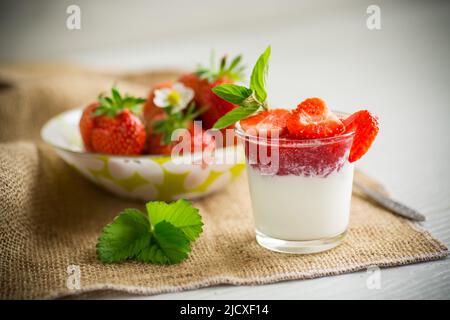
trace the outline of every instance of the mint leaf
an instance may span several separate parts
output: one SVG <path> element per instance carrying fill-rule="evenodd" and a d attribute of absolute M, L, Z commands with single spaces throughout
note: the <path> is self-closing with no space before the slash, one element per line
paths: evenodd
<path fill-rule="evenodd" d="M 250 82 L 250 88 L 255 91 L 255 95 L 258 101 L 262 103 L 266 102 L 267 96 L 266 87 L 266 77 L 268 70 L 268 62 L 270 55 L 271 51 L 271 47 L 269 45 L 267 48 L 257 61 L 252 71 Z"/>
<path fill-rule="evenodd" d="M 136 209 L 125 209 L 115 218 L 113 222 L 104 227 L 101 235 L 98 240 L 96 248 L 98 258 L 104 263 L 120 262 L 132 257 L 137 254 L 144 248 L 150 244 L 151 237 L 149 221 L 143 213 Z"/>
<path fill-rule="evenodd" d="M 240 107 L 233 109 L 223 116 L 214 124 L 213 128 L 217 129 L 221 129 L 229 126 L 240 120 L 245 118 L 251 115 L 256 112 L 259 108 L 259 106 L 252 106 L 250 107 Z"/>
<path fill-rule="evenodd" d="M 165 264 L 171 264 L 178 263 L 187 258 L 188 254 L 191 250 L 190 243 L 183 231 L 166 221 L 162 221 L 155 225 L 153 232 L 153 237 L 151 245 L 143 249 L 136 257 L 137 261 Z"/>
<path fill-rule="evenodd" d="M 178 201 L 169 204 L 159 201 L 148 202 L 146 206 L 149 218 L 152 225 L 156 226 L 162 221 L 168 222 L 182 231 L 190 241 L 196 240 L 202 231 L 203 224 L 198 209 L 194 208 L 190 202 L 180 198 Z"/>
<path fill-rule="evenodd" d="M 250 97 L 253 93 L 253 90 L 240 85 L 230 84 L 223 84 L 212 88 L 212 91 L 221 98 L 225 100 L 240 106 L 243 106 L 244 101 Z"/>

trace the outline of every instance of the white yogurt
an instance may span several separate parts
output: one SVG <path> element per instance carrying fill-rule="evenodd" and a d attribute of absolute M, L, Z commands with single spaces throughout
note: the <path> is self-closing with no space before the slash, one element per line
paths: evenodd
<path fill-rule="evenodd" d="M 248 165 L 247 169 L 253 210 L 255 218 L 256 229 L 267 236 L 283 240 L 300 241 L 317 240 L 336 236 L 346 231 L 348 225 L 352 190 L 353 173 L 354 165 L 347 162 L 340 170 L 332 173 L 325 178 L 321 177 L 311 177 L 291 175 L 281 176 L 276 175 L 270 176 L 262 174 Z"/>

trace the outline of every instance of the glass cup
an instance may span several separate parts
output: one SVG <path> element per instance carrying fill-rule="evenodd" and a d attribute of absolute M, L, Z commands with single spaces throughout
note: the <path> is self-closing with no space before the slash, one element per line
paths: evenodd
<path fill-rule="evenodd" d="M 238 123 L 235 130 L 245 146 L 248 179 L 256 230 L 256 240 L 262 246 L 273 251 L 289 253 L 312 253 L 328 250 L 337 246 L 342 242 L 348 227 L 354 166 L 348 159 L 354 136 L 353 132 L 330 138 L 299 140 L 280 138 L 274 136 L 257 136 L 243 131 Z"/>

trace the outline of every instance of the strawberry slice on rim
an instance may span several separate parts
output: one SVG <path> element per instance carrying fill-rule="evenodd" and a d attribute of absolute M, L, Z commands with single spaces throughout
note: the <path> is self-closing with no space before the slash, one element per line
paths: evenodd
<path fill-rule="evenodd" d="M 260 112 L 253 116 L 240 120 L 240 125 L 242 130 L 250 134 L 271 137 L 275 135 L 279 137 L 287 133 L 286 121 L 290 116 L 290 111 L 283 109 L 271 109 L 264 111 Z"/>
<path fill-rule="evenodd" d="M 334 136 L 341 134 L 345 131 L 345 127 L 341 120 L 335 115 L 329 111 L 324 101 L 319 98 L 309 98 L 299 104 L 295 110 L 293 110 L 291 115 L 287 121 L 287 127 L 290 135 L 295 138 L 304 139 L 324 138 Z"/>
<path fill-rule="evenodd" d="M 373 114 L 367 110 L 362 110 L 354 113 L 346 118 L 342 120 L 346 128 L 346 132 L 350 132 L 355 131 L 355 135 L 349 157 L 349 162 L 354 162 L 358 160 L 368 151 L 376 137 L 378 133 L 379 129 L 379 124 L 378 117 Z"/>

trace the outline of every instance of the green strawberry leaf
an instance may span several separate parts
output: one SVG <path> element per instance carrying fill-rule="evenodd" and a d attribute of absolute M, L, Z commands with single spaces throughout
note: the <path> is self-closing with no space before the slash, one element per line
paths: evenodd
<path fill-rule="evenodd" d="M 253 90 L 240 85 L 230 84 L 223 84 L 212 88 L 212 91 L 221 98 L 225 100 L 240 106 L 244 106 L 245 100 L 252 96 Z"/>
<path fill-rule="evenodd" d="M 99 106 L 94 110 L 93 115 L 98 116 L 104 115 L 113 117 L 123 110 L 128 109 L 137 115 L 141 113 L 142 109 L 140 105 L 142 105 L 147 99 L 133 97 L 127 94 L 122 98 L 117 88 L 114 86 L 111 90 L 111 97 L 104 96 L 104 94 L 100 94 L 98 98 Z"/>
<path fill-rule="evenodd" d="M 198 209 L 194 208 L 190 202 L 184 199 L 180 199 L 177 201 L 169 204 L 159 201 L 148 202 L 146 206 L 149 219 L 152 225 L 156 226 L 158 224 L 162 221 L 168 222 L 182 231 L 190 241 L 196 240 L 202 231 L 203 224 Z"/>
<path fill-rule="evenodd" d="M 233 109 L 223 116 L 214 124 L 213 128 L 218 129 L 226 128 L 227 127 L 231 125 L 232 125 L 238 121 L 247 117 L 255 113 L 259 108 L 259 106 L 252 106 L 248 107 L 240 107 Z"/>
<path fill-rule="evenodd" d="M 175 130 L 180 129 L 188 129 L 188 125 L 208 108 L 196 108 L 195 102 L 191 102 L 186 109 L 178 112 L 172 113 L 169 107 L 165 108 L 166 116 L 164 119 L 154 121 L 153 126 L 153 130 L 157 133 L 161 133 L 161 138 L 160 143 L 163 145 L 168 145 L 172 143 L 172 135 Z"/>
<path fill-rule="evenodd" d="M 114 87 L 110 90 L 112 91 L 112 95 L 114 100 L 117 104 L 120 104 L 122 100 L 121 96 L 117 88 L 115 87 Z"/>
<path fill-rule="evenodd" d="M 267 92 L 265 87 L 266 85 L 266 77 L 268 70 L 268 62 L 270 55 L 271 51 L 271 47 L 269 45 L 264 52 L 259 58 L 256 63 L 252 71 L 250 82 L 250 88 L 255 91 L 255 95 L 258 101 L 262 103 L 266 102 L 267 96 Z"/>
<path fill-rule="evenodd" d="M 202 230 L 203 223 L 197 209 L 192 207 L 191 203 L 186 200 L 180 200 L 170 204 L 162 202 L 150 202 L 146 204 L 149 209 L 149 216 L 152 222 L 140 211 L 136 209 L 124 209 L 113 221 L 104 228 L 97 242 L 97 255 L 100 260 L 105 263 L 120 262 L 129 259 L 134 259 L 139 261 L 163 264 L 171 264 L 178 263 L 186 259 L 191 250 L 191 242 L 197 239 Z"/>
<path fill-rule="evenodd" d="M 230 64 L 230 66 L 228 68 L 229 71 L 231 71 L 235 69 L 240 63 L 242 59 L 242 55 L 239 55 L 235 57 Z"/>
<path fill-rule="evenodd" d="M 222 57 L 219 61 L 218 68 L 216 65 L 214 52 L 212 52 L 210 56 L 210 65 L 207 67 L 201 65 L 197 66 L 196 75 L 202 79 L 207 79 L 209 83 L 213 83 L 215 81 L 223 78 L 227 78 L 231 80 L 237 81 L 242 79 L 244 74 L 245 67 L 240 64 L 242 59 L 241 54 L 232 59 L 231 63 L 228 65 L 228 59 L 226 55 Z"/>
<path fill-rule="evenodd" d="M 151 239 L 150 226 L 149 222 L 145 215 L 140 211 L 136 209 L 125 209 L 115 218 L 113 222 L 104 227 L 101 235 L 98 240 L 96 248 L 98 257 L 101 261 L 106 263 L 119 262 L 126 260 L 136 255 L 143 249 L 149 245 Z"/>
<path fill-rule="evenodd" d="M 146 102 L 146 99 L 133 97 L 131 96 L 126 95 L 124 99 L 122 101 L 123 108 L 130 108 L 130 109 Z"/>
<path fill-rule="evenodd" d="M 189 240 L 181 229 L 166 221 L 162 221 L 155 225 L 153 232 L 153 237 L 151 245 L 143 249 L 136 257 L 137 260 L 143 262 L 149 262 L 163 264 L 173 264 L 181 262 L 187 258 L 191 248 Z"/>

